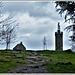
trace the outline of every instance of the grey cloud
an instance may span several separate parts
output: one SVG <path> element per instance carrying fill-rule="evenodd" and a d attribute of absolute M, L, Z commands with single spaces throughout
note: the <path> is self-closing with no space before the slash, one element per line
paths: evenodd
<path fill-rule="evenodd" d="M 24 44 L 30 49 L 35 49 L 33 50 L 40 49 L 42 50 L 43 48 L 43 42 L 44 36 L 35 34 L 36 35 L 33 35 L 28 38 L 24 37 L 23 40 Z M 51 35 L 49 35 L 46 37 L 47 41 L 47 49 L 55 49 L 51 47 L 53 47 L 53 42 L 50 41 L 54 39 L 53 38 Z M 48 37 L 49 37 L 49 38 L 48 39 Z"/>
<path fill-rule="evenodd" d="M 49 17 L 55 20 L 57 20 L 56 16 L 57 17 L 58 16 L 55 12 L 55 8 L 53 7 L 56 7 L 52 5 L 54 5 L 52 1 L 46 2 L 12 2 L 8 1 L 10 2 L 4 2 L 3 11 L 4 12 L 14 13 L 12 14 L 16 13 L 16 15 L 19 11 L 20 13 L 23 12 L 23 13 L 27 12 L 31 15 L 29 16 L 38 17 Z M 59 20 L 62 18 L 58 17 L 58 21 Z M 52 10 L 51 11 L 47 13 L 48 10 Z M 49 9 L 47 9 L 47 7 L 51 8 Z M 50 6 L 48 6 L 48 5 L 49 5 Z M 53 13 L 54 13 L 54 14 L 53 15 Z"/>
<path fill-rule="evenodd" d="M 45 6 L 48 5 L 46 4 L 50 2 L 25 2 L 26 1 L 22 2 L 21 1 L 19 2 L 20 1 L 16 2 L 18 1 L 12 2 L 8 1 L 10 2 L 5 1 L 7 2 L 3 2 L 4 4 L 3 8 L 5 9 L 2 11 L 9 12 L 22 12 L 26 11 L 24 12 L 28 11 L 28 12 L 32 11 L 32 12 L 38 9 L 37 7 L 39 6 L 40 8 L 43 4 Z M 35 7 L 36 7 L 36 8 L 35 9 Z"/>
<path fill-rule="evenodd" d="M 54 43 L 54 31 L 53 33 L 51 29 L 49 33 L 49 29 L 48 31 L 44 30 L 39 31 L 38 29 L 39 32 L 38 33 L 30 32 L 28 33 L 32 33 L 32 35 L 28 37 L 25 36 L 21 37 L 21 40 L 23 38 L 24 43 L 26 44 L 28 48 L 30 48 L 37 49 L 35 48 L 39 49 L 43 49 L 43 41 L 44 35 L 46 35 L 47 41 L 47 49 L 54 49 L 56 48 L 52 48 Z M 23 34 L 22 32 L 21 34 Z M 36 29 L 36 31 L 37 31 L 37 30 Z M 41 31 L 42 31 L 42 32 L 41 33 Z M 43 33 L 43 31 L 44 31 L 44 32 Z"/>

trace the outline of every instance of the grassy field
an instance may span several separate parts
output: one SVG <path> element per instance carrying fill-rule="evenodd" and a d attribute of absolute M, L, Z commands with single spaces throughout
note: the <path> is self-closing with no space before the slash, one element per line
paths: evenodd
<path fill-rule="evenodd" d="M 52 61 L 48 61 L 47 64 L 44 65 L 50 73 L 75 73 L 75 52 L 70 52 L 56 51 L 41 51 L 37 53 L 44 54 L 44 58 L 52 59 Z M 66 63 L 70 62 L 72 64 L 58 64 L 58 62 L 61 63 Z"/>
<path fill-rule="evenodd" d="M 40 59 L 44 58 L 42 59 L 49 59 L 52 61 L 46 61 L 46 63 L 42 66 L 46 66 L 44 67 L 48 69 L 47 70 L 51 73 L 75 73 L 75 52 L 69 52 L 57 51 L 53 51 L 46 50 L 42 51 L 37 51 L 38 54 L 36 55 L 39 56 L 41 54 L 43 54 L 42 58 L 41 56 Z M 26 65 L 27 63 L 26 64 L 27 60 L 24 58 L 26 56 L 30 56 L 30 54 L 26 54 L 26 52 L 32 53 L 34 51 L 25 51 L 27 52 L 23 51 L 16 53 L 18 54 L 12 53 L 8 53 L 8 50 L 5 50 L 1 51 L 0 49 L 0 73 L 6 73 L 7 71 L 17 67 L 19 65 Z M 25 56 L 23 57 L 17 57 L 16 55 L 20 55 Z M 72 64 L 61 64 L 64 63 L 68 63 L 69 62 Z"/>
<path fill-rule="evenodd" d="M 26 63 L 25 64 L 26 61 L 27 60 L 22 57 L 20 57 L 20 58 L 15 55 L 15 53 L 8 53 L 7 50 L 3 50 L 5 51 L 0 51 L 0 73 L 4 73 L 11 69 L 12 69 L 18 66 L 19 65 L 25 65 Z M 17 55 L 29 56 L 29 54 L 25 54 L 25 52 L 21 51 L 21 53 L 17 53 Z"/>

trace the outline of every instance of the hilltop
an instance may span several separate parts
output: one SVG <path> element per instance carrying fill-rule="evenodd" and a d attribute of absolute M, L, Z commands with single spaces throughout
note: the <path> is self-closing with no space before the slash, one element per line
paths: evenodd
<path fill-rule="evenodd" d="M 37 73 L 75 73 L 75 54 L 74 52 L 64 51 L 53 51 L 47 50 L 39 51 L 41 50 L 37 51 L 31 51 L 33 50 L 29 51 L 31 50 L 22 51 L 18 51 L 6 50 L 2 50 L 4 51 L 0 51 L 0 73 L 15 73 L 16 72 L 17 73 L 30 73 L 28 72 Z M 26 66 L 29 65 L 28 70 L 27 68 L 23 68 L 23 66 Z M 19 69 L 16 68 L 20 67 Z M 16 70 L 14 69 L 17 69 L 18 70 Z M 34 71 L 29 71 L 32 70 Z M 14 72 L 14 70 L 15 70 L 15 72 Z"/>

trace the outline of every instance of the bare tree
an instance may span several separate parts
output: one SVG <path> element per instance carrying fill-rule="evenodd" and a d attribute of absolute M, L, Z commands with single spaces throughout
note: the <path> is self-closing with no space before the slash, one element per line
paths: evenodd
<path fill-rule="evenodd" d="M 3 44 L 1 45 L 6 44 L 6 49 L 8 49 L 10 45 L 10 43 L 11 43 L 15 42 L 16 38 L 16 33 L 17 35 L 16 30 L 17 30 L 16 27 L 18 26 L 18 22 L 17 24 L 15 19 L 14 21 L 12 16 L 7 16 L 9 17 L 5 18 L 2 16 L 1 15 L 0 22 L 0 44 Z"/>
<path fill-rule="evenodd" d="M 1 25 L 0 34 L 0 40 L 1 44 L 6 44 L 6 48 L 7 50 L 10 45 L 10 43 L 11 43 L 15 42 L 16 36 L 16 27 L 18 26 L 18 22 L 17 25 L 15 22 L 17 21 L 12 21 L 12 19 L 11 21 L 12 17 L 8 17 L 8 18 L 4 20 L 1 24 L 3 25 Z"/>

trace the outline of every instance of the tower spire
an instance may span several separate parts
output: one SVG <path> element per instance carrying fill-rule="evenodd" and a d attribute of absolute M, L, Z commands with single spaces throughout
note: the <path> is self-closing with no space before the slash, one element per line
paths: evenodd
<path fill-rule="evenodd" d="M 58 22 L 58 30 L 60 30 L 60 22 Z"/>

